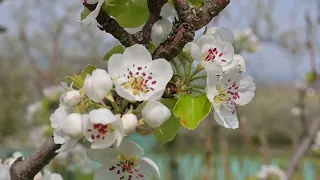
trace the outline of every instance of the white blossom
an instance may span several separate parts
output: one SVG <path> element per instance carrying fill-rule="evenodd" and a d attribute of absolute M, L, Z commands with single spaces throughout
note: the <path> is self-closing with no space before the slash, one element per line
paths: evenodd
<path fill-rule="evenodd" d="M 165 3 L 160 12 L 160 16 L 164 18 L 166 18 L 173 17 L 178 18 L 177 12 L 173 6 L 171 4 L 167 3 Z"/>
<path fill-rule="evenodd" d="M 59 108 L 55 110 L 55 111 L 50 117 L 51 127 L 54 128 L 53 137 L 54 143 L 57 144 L 62 144 L 61 148 L 56 151 L 56 152 L 60 152 L 67 151 L 73 148 L 78 141 L 78 140 L 72 138 L 65 133 L 62 129 L 63 123 L 67 118 L 70 113 L 70 112 L 67 111 L 67 107 L 63 106 L 60 106 Z"/>
<path fill-rule="evenodd" d="M 82 138 L 83 137 L 82 130 L 82 115 L 77 113 L 73 113 L 69 115 L 68 115 L 59 125 L 63 132 L 67 134 L 70 137 L 76 140 L 78 140 Z"/>
<path fill-rule="evenodd" d="M 132 114 L 128 113 L 130 114 L 124 114 L 121 118 L 125 134 L 129 135 L 130 134 L 134 132 L 135 132 L 136 128 L 138 124 L 138 120 L 136 116 L 137 115 Z"/>
<path fill-rule="evenodd" d="M 148 101 L 142 110 L 142 116 L 144 120 L 150 127 L 154 128 L 158 127 L 163 123 L 170 118 L 171 114 L 170 110 L 164 105 L 161 103 L 157 101 Z"/>
<path fill-rule="evenodd" d="M 233 61 L 234 49 L 231 43 L 222 40 L 222 39 L 218 33 L 210 34 L 203 35 L 195 42 L 190 42 L 186 44 L 185 48 L 189 51 L 191 55 L 195 60 L 200 62 L 200 68 L 204 68 L 207 73 L 209 74 L 219 75 L 237 65 Z M 233 36 L 229 38 L 233 40 Z M 228 34 L 230 33 L 225 33 Z"/>
<path fill-rule="evenodd" d="M 96 22 L 96 18 L 98 15 L 104 2 L 104 0 L 83 0 L 83 4 L 94 4 L 98 3 L 94 11 L 90 12 L 91 13 L 87 15 L 83 20 L 79 21 L 80 23 L 88 25 L 94 22 Z"/>
<path fill-rule="evenodd" d="M 93 71 L 91 75 L 89 73 L 86 77 L 83 87 L 85 94 L 93 101 L 97 103 L 101 102 L 106 96 L 109 93 L 113 86 L 112 81 L 109 75 L 105 70 L 101 69 L 97 69 Z"/>
<path fill-rule="evenodd" d="M 213 35 L 218 34 L 221 39 L 222 40 L 231 44 L 233 44 L 235 38 L 233 32 L 229 29 L 225 27 L 212 27 L 207 29 L 205 34 L 208 35 Z"/>
<path fill-rule="evenodd" d="M 82 97 L 79 91 L 77 90 L 73 90 L 66 92 L 64 96 L 63 94 L 63 103 L 69 106 L 74 106 L 78 104 L 81 100 Z"/>
<path fill-rule="evenodd" d="M 90 150 L 87 155 L 91 160 L 100 162 L 104 165 L 96 172 L 94 176 L 94 180 L 104 180 L 127 179 L 152 180 L 156 180 L 160 179 L 160 175 L 158 166 L 150 159 L 145 157 L 140 157 L 143 153 L 143 149 L 139 145 L 132 141 L 124 140 L 119 147 L 100 150 Z"/>
<path fill-rule="evenodd" d="M 156 100 L 161 98 L 165 89 L 167 84 L 173 75 L 173 71 L 170 63 L 164 59 L 159 59 L 153 60 L 149 51 L 142 45 L 137 44 L 127 48 L 126 49 L 123 54 L 116 54 L 112 55 L 108 62 L 108 71 L 115 83 L 116 90 L 118 95 L 126 99 L 131 101 L 135 101 Z"/>
<path fill-rule="evenodd" d="M 207 86 L 206 90 L 207 96 L 209 100 L 212 104 L 214 109 L 214 117 L 219 124 L 225 127 L 234 129 L 239 127 L 239 123 L 236 112 L 236 108 L 240 105 L 244 105 L 250 102 L 253 98 L 255 93 L 254 92 L 256 87 L 254 83 L 252 78 L 248 75 L 243 73 L 239 73 L 239 71 L 236 67 L 218 77 L 212 74 L 208 74 L 207 79 Z"/>
<path fill-rule="evenodd" d="M 90 111 L 88 115 L 83 115 L 83 122 L 82 127 L 83 133 L 86 138 L 90 143 L 91 141 L 91 148 L 96 149 L 103 148 L 107 148 L 114 144 L 116 141 L 116 145 L 119 145 L 121 143 L 124 136 L 124 131 L 121 119 L 113 114 L 109 109 L 101 108 Z"/>
<path fill-rule="evenodd" d="M 64 91 L 63 87 L 59 86 L 52 86 L 44 88 L 42 92 L 43 92 L 44 97 L 48 98 L 49 99 L 54 100 L 61 95 Z"/>

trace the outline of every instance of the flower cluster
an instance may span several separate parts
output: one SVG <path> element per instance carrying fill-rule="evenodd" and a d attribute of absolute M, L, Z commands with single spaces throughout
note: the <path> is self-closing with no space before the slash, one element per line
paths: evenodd
<path fill-rule="evenodd" d="M 234 54 L 234 49 L 232 45 L 234 41 L 234 35 L 228 28 L 209 28 L 206 33 L 200 37 L 197 41 L 188 43 L 185 48 L 190 51 L 192 57 L 199 62 L 198 67 L 200 69 L 204 69 L 207 74 L 206 89 L 206 93 L 209 100 L 212 104 L 214 111 L 214 117 L 219 124 L 225 127 L 234 129 L 239 127 L 239 123 L 236 111 L 237 107 L 248 103 L 254 98 L 255 85 L 252 78 L 246 73 L 246 67 L 245 62 L 242 56 L 238 54 Z"/>
<path fill-rule="evenodd" d="M 127 152 L 122 152 L 123 148 L 129 150 L 133 153 L 134 148 L 141 149 L 137 144 L 123 140 L 125 136 L 135 133 L 138 126 L 147 126 L 151 131 L 155 128 L 157 128 L 169 118 L 171 114 L 170 110 L 159 101 L 163 94 L 169 81 L 173 75 L 173 71 L 169 62 L 164 59 L 160 59 L 152 60 L 150 52 L 143 45 L 135 45 L 128 48 L 121 54 L 115 54 L 109 59 L 107 71 L 103 69 L 96 69 L 86 75 L 81 88 L 75 90 L 72 84 L 69 88 L 64 84 L 66 90 L 61 97 L 59 108 L 50 116 L 51 125 L 54 130 L 54 142 L 63 146 L 56 152 L 70 151 L 78 142 L 92 149 L 100 150 L 103 152 L 114 151 L 113 146 L 123 154 L 123 162 L 122 166 L 128 166 L 127 170 L 123 172 L 116 173 L 116 175 L 122 174 L 126 172 L 125 177 L 129 178 L 134 175 L 143 179 L 144 176 L 154 175 L 154 173 L 150 174 L 149 170 L 145 170 L 141 167 L 145 167 L 150 169 L 148 165 L 151 163 L 152 167 L 156 167 L 152 160 L 138 159 L 134 157 L 141 154 L 134 154 L 128 157 Z M 134 163 L 140 164 L 141 170 L 137 171 L 137 167 Z M 96 176 L 100 178 L 99 171 Z M 137 108 L 135 104 L 139 104 Z"/>
<path fill-rule="evenodd" d="M 128 47 L 121 53 L 114 53 L 108 58 L 107 69 L 98 69 L 90 65 L 86 66 L 79 76 L 69 77 L 72 82 L 70 86 L 63 84 L 65 91 L 60 98 L 60 105 L 50 117 L 51 125 L 54 130 L 54 142 L 63 146 L 56 152 L 67 152 L 74 148 L 76 144 L 82 144 L 86 149 L 88 158 L 103 164 L 100 170 L 96 172 L 94 179 L 143 179 L 147 180 L 160 179 L 159 170 L 156 164 L 151 159 L 139 157 L 144 151 L 137 143 L 124 139 L 129 135 L 135 133 L 142 135 L 148 134 L 156 130 L 169 140 L 169 136 L 163 133 L 169 125 L 161 126 L 169 119 L 181 118 L 180 123 L 189 129 L 195 129 L 195 124 L 207 116 L 209 112 L 213 112 L 215 118 L 218 123 L 227 128 L 238 128 L 239 124 L 236 111 L 237 107 L 249 103 L 254 96 L 255 86 L 252 79 L 246 72 L 246 65 L 242 56 L 234 53 L 234 35 L 228 28 L 210 28 L 195 42 L 191 42 L 186 45 L 184 51 L 171 62 L 161 58 L 153 60 L 150 52 L 145 46 L 138 44 Z M 161 11 L 162 18 L 153 25 L 151 33 L 152 44 L 157 47 L 169 34 L 173 26 L 170 18 L 177 15 L 170 4 L 165 4 Z M 98 3 L 95 10 L 90 13 L 81 23 L 91 23 L 97 16 L 104 1 L 97 0 L 93 1 L 85 0 L 84 4 Z M 202 92 L 189 87 L 192 81 L 202 78 L 206 82 Z M 188 108 L 188 102 L 193 103 L 198 100 L 203 107 L 202 114 L 194 115 L 195 108 Z M 175 106 L 166 107 L 164 96 L 175 102 Z M 204 93 L 195 101 L 193 94 Z M 206 75 L 198 77 L 193 77 L 201 71 Z M 181 100 L 180 94 L 184 94 L 185 100 Z M 174 93 L 164 94 L 172 89 Z M 186 115 L 190 116 L 183 119 L 182 116 Z M 184 74 L 180 71 L 183 66 Z M 191 118 L 192 123 L 186 121 Z M 171 65 L 175 68 L 174 72 Z"/>

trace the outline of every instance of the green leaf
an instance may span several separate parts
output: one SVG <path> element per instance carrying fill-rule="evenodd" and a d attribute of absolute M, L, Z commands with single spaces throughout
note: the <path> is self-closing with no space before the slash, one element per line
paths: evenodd
<path fill-rule="evenodd" d="M 183 126 L 190 130 L 194 130 L 205 117 L 207 117 L 210 112 L 212 104 L 210 102 L 207 98 L 206 95 L 202 95 L 194 97 L 190 95 L 186 94 L 180 94 L 179 97 L 178 101 L 174 109 L 174 114 L 176 117 L 180 117 L 180 121 Z"/>
<path fill-rule="evenodd" d="M 84 9 L 81 13 L 81 20 L 85 19 L 85 17 L 87 17 L 91 11 L 86 7 L 84 7 Z"/>
<path fill-rule="evenodd" d="M 123 53 L 125 49 L 125 47 L 121 45 L 116 45 L 118 46 L 115 46 L 110 50 L 106 53 L 103 59 L 103 60 L 108 61 L 110 57 L 114 54 L 121 53 Z"/>
<path fill-rule="evenodd" d="M 85 66 L 80 75 L 69 76 L 65 77 L 71 82 L 73 82 L 73 84 L 76 88 L 81 89 L 83 85 L 85 79 L 87 75 L 87 74 L 91 74 L 96 68 L 96 67 L 90 64 L 86 65 L 88 66 Z"/>
<path fill-rule="evenodd" d="M 173 98 L 166 98 L 168 99 L 163 99 L 161 102 L 171 110 L 171 117 L 165 122 L 160 126 L 161 131 L 157 129 L 156 128 L 153 132 L 153 135 L 156 137 L 157 141 L 164 144 L 168 142 L 173 140 L 181 126 L 181 125 L 178 118 L 175 117 L 172 111 L 177 101 L 177 99 Z"/>
<path fill-rule="evenodd" d="M 109 15 L 114 17 L 121 26 L 125 28 L 136 28 L 144 24 L 147 20 L 149 16 L 149 11 L 146 0 L 118 0 L 111 3 L 115 6 L 110 6 L 105 3 L 103 6 L 103 8 Z"/>

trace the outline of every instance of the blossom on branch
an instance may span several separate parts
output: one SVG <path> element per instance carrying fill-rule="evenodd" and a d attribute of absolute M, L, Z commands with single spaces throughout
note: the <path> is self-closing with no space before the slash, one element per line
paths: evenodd
<path fill-rule="evenodd" d="M 219 75 L 231 68 L 237 65 L 237 64 L 233 62 L 234 48 L 230 42 L 233 41 L 233 34 L 227 29 L 222 29 L 214 33 L 213 32 L 209 32 L 214 34 L 207 34 L 203 35 L 195 42 L 190 42 L 186 44 L 185 48 L 189 51 L 191 55 L 195 60 L 200 62 L 199 68 L 204 68 L 206 72 L 215 75 Z"/>
<path fill-rule="evenodd" d="M 82 127 L 83 133 L 87 140 L 92 143 L 90 148 L 96 149 L 107 148 L 114 144 L 116 141 L 116 145 L 119 145 L 121 143 L 124 136 L 124 131 L 121 119 L 113 114 L 109 109 L 101 108 L 90 111 L 88 115 L 83 115 Z"/>
<path fill-rule="evenodd" d="M 114 81 L 116 89 L 117 94 L 122 97 L 130 101 L 144 101 L 157 100 L 161 98 L 168 83 L 173 75 L 173 71 L 170 63 L 164 59 L 157 59 L 153 60 L 149 51 L 142 45 L 136 44 L 126 49 L 123 54 L 116 54 L 112 55 L 108 62 L 108 71 Z"/>
<path fill-rule="evenodd" d="M 142 116 L 144 120 L 150 127 L 154 128 L 158 127 L 170 118 L 171 114 L 170 110 L 164 105 L 161 103 L 157 101 L 150 101 L 149 103 L 148 101 L 142 110 Z"/>
<path fill-rule="evenodd" d="M 104 0 L 83 0 L 83 3 L 84 5 L 89 4 L 94 4 L 98 3 L 95 10 L 91 12 L 90 13 L 86 18 L 80 21 L 80 23 L 89 25 L 90 24 L 93 22 L 96 22 L 96 19 L 99 13 L 104 2 Z"/>
<path fill-rule="evenodd" d="M 65 121 L 72 112 L 71 111 L 70 113 L 68 108 L 64 106 L 60 106 L 59 108 L 55 110 L 55 111 L 50 117 L 51 127 L 54 128 L 53 137 L 54 143 L 57 144 L 62 144 L 61 148 L 56 151 L 57 152 L 67 151 L 74 147 L 78 140 L 76 139 L 71 138 L 66 132 L 63 131 L 67 129 L 71 131 L 72 130 L 68 128 L 74 128 L 72 127 L 64 127 L 66 124 L 66 123 Z M 72 124 L 70 123 L 72 122 L 67 122 L 68 125 L 68 123 Z"/>
<path fill-rule="evenodd" d="M 114 148 L 94 150 L 89 150 L 87 154 L 91 160 L 99 162 L 104 165 L 96 172 L 94 176 L 94 180 L 107 180 L 126 179 L 149 180 L 155 180 L 160 179 L 160 174 L 158 166 L 150 159 L 145 157 L 138 157 L 143 154 L 143 149 L 139 145 L 132 141 L 124 140 L 120 146 Z"/>
<path fill-rule="evenodd" d="M 113 85 L 111 78 L 107 72 L 105 70 L 101 69 L 97 69 L 93 71 L 91 75 L 89 74 L 86 76 L 83 87 L 85 94 L 93 101 L 97 103 L 101 102 L 107 95 L 111 90 Z"/>
<path fill-rule="evenodd" d="M 239 73 L 239 71 L 236 67 L 218 77 L 212 74 L 208 74 L 207 79 L 207 86 L 206 90 L 207 96 L 209 100 L 212 104 L 214 109 L 214 117 L 217 122 L 224 127 L 234 129 L 239 127 L 239 123 L 236 111 L 236 108 L 240 105 L 244 105 L 250 102 L 253 98 L 255 94 L 254 92 L 256 87 L 251 76 L 243 73 Z"/>

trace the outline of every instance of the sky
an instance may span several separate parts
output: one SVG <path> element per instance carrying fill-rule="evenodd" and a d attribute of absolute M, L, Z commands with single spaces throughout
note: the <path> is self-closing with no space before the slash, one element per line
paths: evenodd
<path fill-rule="evenodd" d="M 285 82 L 290 83 L 294 83 L 297 79 L 301 79 L 310 69 L 307 53 L 306 50 L 300 54 L 295 56 L 275 43 L 267 42 L 261 42 L 259 46 L 259 52 L 252 54 L 243 54 L 243 55 L 247 61 L 248 71 L 254 78 L 260 80 L 280 83 Z M 277 29 L 277 33 L 285 32 L 293 28 L 299 29 L 298 34 L 299 39 L 303 42 L 305 38 L 305 34 L 304 29 L 305 25 L 304 14 L 306 10 L 310 10 L 312 18 L 316 20 L 317 10 L 317 0 L 275 0 L 276 4 L 273 9 L 273 16 Z M 226 11 L 223 12 L 224 16 L 219 19 L 219 26 L 229 27 L 232 30 L 241 30 L 246 28 L 250 25 L 250 21 L 256 16 L 255 9 L 256 2 L 261 1 L 270 2 L 270 0 L 232 0 Z M 22 0 L 5 0 L 5 2 L 0 5 L 0 24 L 8 27 L 8 33 L 12 34 L 16 34 L 16 23 L 13 21 L 12 16 L 15 8 Z M 318 61 L 320 54 L 319 41 L 319 36 L 314 38 L 317 40 L 318 47 L 316 51 Z M 112 37 L 98 31 L 106 40 L 113 40 Z M 38 14 L 35 14 L 35 18 L 50 18 L 38 12 Z M 61 3 L 73 3 L 81 0 L 70 0 L 68 1 L 61 1 Z M 63 14 L 65 10 L 63 9 L 56 9 L 59 13 Z M 73 17 L 75 22 L 79 21 L 78 17 Z M 261 26 L 263 32 L 265 29 L 262 21 Z M 81 4 L 79 7 L 79 13 L 81 9 Z M 33 33 L 31 29 L 29 33 Z M 46 1 L 40 0 L 38 0 L 44 2 Z M 320 67 L 318 63 L 317 67 Z"/>

